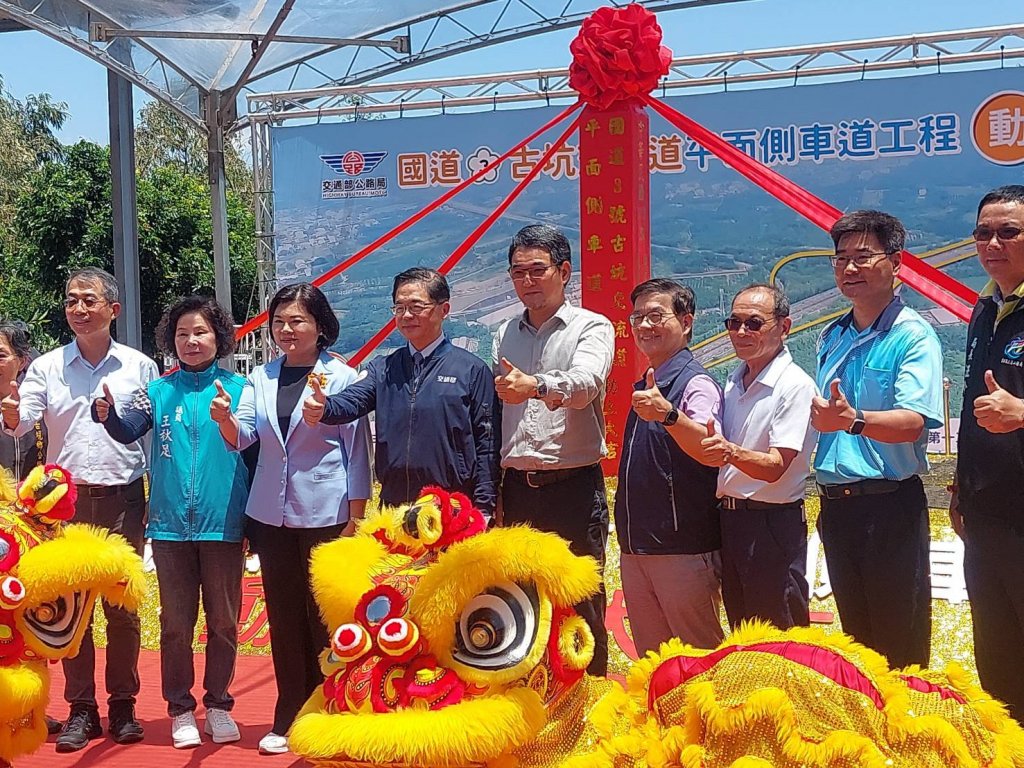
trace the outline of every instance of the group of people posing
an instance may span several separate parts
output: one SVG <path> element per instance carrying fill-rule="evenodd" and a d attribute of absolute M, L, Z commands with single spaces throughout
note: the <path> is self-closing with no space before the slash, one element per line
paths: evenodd
<path fill-rule="evenodd" d="M 0 460 L 18 475 L 45 458 L 68 468 L 79 487 L 77 519 L 119 532 L 139 550 L 151 538 L 160 591 L 161 677 L 174 747 L 199 745 L 192 647 L 201 600 L 207 624 L 203 731 L 217 743 L 239 740 L 230 710 L 245 546 L 260 555 L 278 696 L 271 729 L 258 745 L 264 754 L 287 751 L 286 733 L 307 696 L 322 682 L 317 656 L 329 641 L 310 591 L 307 563 L 315 545 L 352 532 L 371 495 L 373 466 L 385 506 L 413 502 L 427 484 L 466 493 L 496 525 L 526 524 L 562 535 L 576 552 L 604 564 L 609 512 L 600 460 L 606 455 L 603 403 L 615 349 L 611 321 L 566 301 L 572 259 L 568 239 L 549 225 L 531 225 L 516 234 L 508 249 L 508 274 L 524 310 L 500 326 L 493 343 L 492 366 L 444 337 L 450 285 L 435 269 L 411 268 L 394 277 L 392 310 L 405 345 L 356 372 L 331 351 L 340 326 L 324 294 L 305 282 L 280 289 L 269 306 L 269 322 L 280 356 L 243 378 L 218 363 L 233 352 L 233 323 L 228 311 L 209 298 L 185 297 L 167 310 L 157 330 L 158 342 L 180 365 L 161 378 L 152 359 L 111 339 L 110 324 L 120 311 L 116 281 L 102 269 L 79 269 L 67 281 L 65 308 L 75 341 L 32 360 L 23 325 L 0 324 Z M 740 364 L 721 388 L 689 351 L 696 306 L 692 290 L 670 279 L 650 279 L 632 289 L 629 324 L 650 369 L 636 385 L 622 443 L 614 510 L 624 594 L 636 650 L 642 654 L 673 636 L 707 649 L 722 641 L 721 603 L 731 625 L 757 617 L 783 628 L 808 624 L 806 488 L 812 462 L 822 507 L 818 523 L 843 629 L 896 665 L 928 664 L 931 633 L 928 506 L 920 475 L 927 470 L 926 433 L 942 421 L 942 351 L 932 327 L 894 293 L 906 234 L 898 219 L 875 210 L 844 215 L 831 230 L 835 284 L 853 307 L 819 335 L 816 381 L 795 364 L 785 344 L 791 325 L 789 302 L 780 288 L 757 283 L 737 292 L 724 323 Z M 1024 524 L 1008 494 L 1024 465 L 1024 185 L 996 189 L 981 200 L 974 234 L 981 264 L 990 276 L 970 324 L 959 461 L 950 514 L 964 541 L 978 668 L 984 686 L 1024 717 Z M 116 743 L 132 743 L 144 737 L 134 712 L 140 635 L 138 618 L 106 603 L 108 731 Z M 57 736 L 56 750 L 72 753 L 102 735 L 94 681 L 95 654 L 90 630 L 77 657 L 64 663 L 69 716 Z M 596 637 L 592 674 L 607 670 L 604 592 L 577 607 Z M 375 442 L 366 420 L 375 411 Z"/>

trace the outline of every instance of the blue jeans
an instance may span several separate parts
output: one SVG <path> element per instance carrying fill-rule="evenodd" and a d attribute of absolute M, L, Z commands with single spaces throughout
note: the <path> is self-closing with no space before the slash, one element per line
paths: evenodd
<path fill-rule="evenodd" d="M 201 593 L 207 628 L 206 658 L 203 705 L 208 709 L 215 708 L 230 711 L 235 703 L 228 690 L 234 675 L 237 646 L 238 623 L 244 555 L 241 543 L 216 541 L 154 541 L 152 547 L 159 585 L 161 609 L 160 653 L 162 693 L 171 717 L 195 710 L 197 703 L 191 692 L 195 679 L 193 659 L 193 642 Z"/>

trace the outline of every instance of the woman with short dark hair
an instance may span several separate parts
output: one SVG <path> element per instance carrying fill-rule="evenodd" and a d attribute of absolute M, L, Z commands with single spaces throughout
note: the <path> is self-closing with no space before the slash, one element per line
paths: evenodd
<path fill-rule="evenodd" d="M 259 743 L 260 753 L 287 752 L 286 734 L 302 705 L 323 680 L 317 656 L 328 646 L 327 630 L 320 618 L 309 584 L 309 555 L 314 546 L 354 531 L 354 521 L 362 516 L 371 493 L 369 431 L 365 418 L 346 425 L 307 425 L 302 418 L 302 402 L 313 393 L 324 397 L 340 392 L 358 379 L 355 371 L 327 351 L 338 338 L 339 324 L 324 294 L 311 284 L 302 283 L 281 288 L 271 301 L 268 313 L 273 337 L 284 356 L 254 370 L 247 381 L 235 414 L 230 409 L 236 398 L 226 391 L 212 401 L 210 411 L 228 445 L 240 451 L 259 439 L 260 454 L 247 507 L 247 531 L 252 549 L 259 555 L 270 628 L 272 656 L 278 693 L 272 729 Z"/>
<path fill-rule="evenodd" d="M 160 640 L 162 691 L 170 717 L 172 742 L 175 748 L 197 747 L 202 741 L 194 713 L 197 703 L 190 690 L 195 682 L 192 646 L 201 594 L 207 625 L 206 664 L 204 679 L 205 732 L 217 743 L 237 741 L 241 736 L 230 714 L 235 701 L 228 690 L 234 674 L 244 554 L 242 544 L 244 511 L 248 493 L 248 474 L 240 454 L 228 449 L 207 416 L 211 402 L 221 390 L 240 396 L 245 380 L 217 363 L 234 351 L 234 326 L 230 313 L 210 297 L 193 296 L 181 299 L 168 308 L 157 326 L 156 337 L 162 350 L 178 359 L 180 368 L 137 391 L 130 406 L 119 413 L 110 394 L 93 402 L 93 416 L 118 443 L 132 443 L 153 429 L 150 460 L 151 482 L 146 536 L 151 539 L 160 593 Z"/>

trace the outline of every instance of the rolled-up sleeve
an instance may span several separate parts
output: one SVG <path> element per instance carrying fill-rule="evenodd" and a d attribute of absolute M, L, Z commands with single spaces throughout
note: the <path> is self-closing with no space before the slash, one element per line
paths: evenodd
<path fill-rule="evenodd" d="M 19 409 L 20 422 L 16 430 L 10 430 L 5 427 L 4 432 L 19 437 L 27 433 L 34 428 L 34 424 L 42 418 L 47 406 L 46 372 L 35 362 L 29 365 L 23 380 L 19 385 L 20 404 Z"/>
<path fill-rule="evenodd" d="M 614 350 L 614 328 L 607 318 L 600 317 L 588 321 L 582 331 L 573 353 L 570 365 L 566 370 L 545 371 L 538 376 L 547 384 L 549 392 L 557 392 L 563 396 L 563 408 L 584 409 L 598 396 L 610 372 Z"/>

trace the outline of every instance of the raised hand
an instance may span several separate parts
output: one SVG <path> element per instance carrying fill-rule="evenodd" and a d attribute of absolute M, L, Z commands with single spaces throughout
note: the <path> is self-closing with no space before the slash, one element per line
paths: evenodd
<path fill-rule="evenodd" d="M 10 429 L 16 429 L 20 422 L 20 395 L 18 385 L 16 381 L 10 381 L 10 393 L 0 403 L 0 413 L 6 426 Z"/>
<path fill-rule="evenodd" d="M 103 394 L 103 398 L 96 398 L 93 403 L 97 417 L 100 422 L 105 422 L 109 416 L 109 412 L 114 406 L 115 402 L 107 384 L 105 382 L 102 386 Z"/>
<path fill-rule="evenodd" d="M 495 377 L 495 386 L 498 397 L 504 402 L 513 405 L 520 404 L 531 398 L 537 389 L 537 382 L 536 378 L 523 372 L 517 368 L 506 358 L 502 357 L 499 364 L 500 374 Z"/>
<path fill-rule="evenodd" d="M 224 388 L 219 379 L 214 382 L 218 394 L 211 400 L 210 411 L 211 419 L 219 424 L 223 423 L 231 418 L 231 411 L 232 399 L 230 395 Z"/>
<path fill-rule="evenodd" d="M 820 432 L 825 433 L 844 431 L 851 426 L 856 416 L 856 411 L 847 400 L 840 387 L 840 379 L 833 379 L 829 386 L 828 399 L 816 395 L 812 400 L 811 419 L 812 426 Z"/>
<path fill-rule="evenodd" d="M 662 394 L 655 381 L 653 368 L 649 368 L 645 377 L 645 389 L 634 391 L 631 401 L 631 406 L 640 418 L 646 421 L 663 422 L 672 409 L 672 405 Z"/>
<path fill-rule="evenodd" d="M 984 376 L 988 394 L 976 398 L 974 402 L 974 416 L 981 427 L 992 433 L 1008 433 L 1024 427 L 1024 401 L 1014 396 L 998 384 L 991 370 L 986 370 Z"/>
<path fill-rule="evenodd" d="M 708 466 L 720 467 L 729 463 L 737 447 L 725 439 L 723 435 L 717 433 L 714 419 L 710 418 L 706 426 L 708 436 L 701 441 L 701 462 Z"/>
<path fill-rule="evenodd" d="M 311 382 L 312 394 L 304 400 L 302 410 L 302 415 L 304 422 L 312 428 L 319 424 L 323 416 L 326 402 L 326 395 L 323 391 L 320 381 L 318 377 L 311 377 Z"/>

